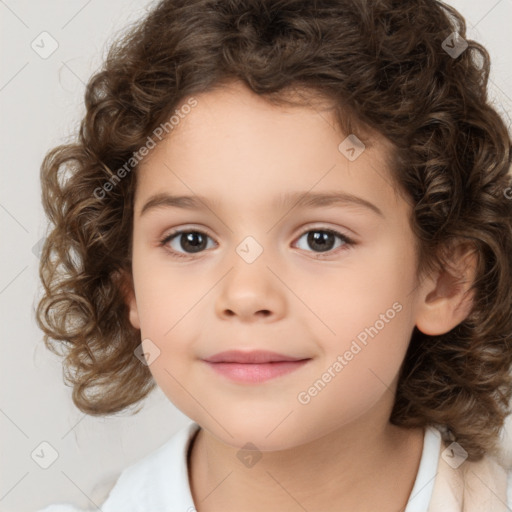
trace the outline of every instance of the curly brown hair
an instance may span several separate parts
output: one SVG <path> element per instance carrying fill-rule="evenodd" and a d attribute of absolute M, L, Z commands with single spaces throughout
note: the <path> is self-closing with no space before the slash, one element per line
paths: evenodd
<path fill-rule="evenodd" d="M 413 205 L 411 225 L 417 240 L 419 274 L 447 267 L 451 243 L 462 240 L 478 252 L 473 307 L 468 318 L 446 334 L 429 337 L 415 327 L 401 370 L 391 422 L 404 427 L 440 425 L 467 450 L 470 460 L 478 460 L 487 452 L 495 451 L 499 434 L 509 410 L 512 393 L 512 203 L 506 196 L 510 186 L 511 140 L 505 124 L 486 96 L 491 61 L 485 48 L 471 39 L 461 55 L 450 55 L 442 45 L 455 32 L 466 39 L 465 19 L 454 8 L 434 0 L 162 0 L 112 44 L 102 69 L 92 76 L 85 90 L 86 111 L 75 143 L 57 146 L 48 152 L 41 165 L 42 201 L 51 224 L 41 254 L 40 275 L 45 291 L 35 312 L 48 349 L 64 357 L 64 381 L 73 386 L 73 401 L 80 410 L 91 415 L 113 414 L 141 401 L 156 387 L 150 371 L 133 353 L 140 343 L 140 331 L 130 325 L 122 275 L 131 275 L 132 224 L 137 161 L 133 156 L 188 96 L 212 90 L 231 80 L 240 80 L 269 102 L 312 106 L 315 97 L 328 101 L 336 113 L 336 120 L 344 133 L 377 133 L 389 140 L 394 150 L 390 165 L 397 188 Z M 299 93 L 301 99 L 293 104 L 291 92 Z"/>

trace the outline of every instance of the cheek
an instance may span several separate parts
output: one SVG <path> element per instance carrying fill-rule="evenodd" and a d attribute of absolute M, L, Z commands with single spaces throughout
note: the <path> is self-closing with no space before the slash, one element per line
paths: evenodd
<path fill-rule="evenodd" d="M 303 381 L 302 394 L 296 398 L 303 413 L 310 418 L 322 418 L 322 430 L 326 432 L 355 420 L 366 413 L 379 402 L 392 400 L 399 371 L 408 346 L 410 335 L 410 327 L 406 307 L 388 310 L 387 323 L 383 320 L 366 321 L 370 316 L 359 314 L 357 321 L 346 312 L 341 322 L 335 326 L 340 334 L 335 341 L 326 341 L 324 359 L 315 372 Z M 386 313 L 386 309 L 376 308 L 376 312 Z M 307 430 L 312 425 L 303 425 L 302 428 Z M 324 336 L 322 341 L 330 339 Z M 357 313 L 354 308 L 353 315 Z"/>
<path fill-rule="evenodd" d="M 193 354 L 193 329 L 197 327 L 197 310 L 202 296 L 206 294 L 210 286 L 206 280 L 202 290 L 200 282 L 187 276 L 186 270 L 180 271 L 175 268 L 170 270 L 162 259 L 148 263 L 143 254 L 134 254 L 133 273 L 137 299 L 137 308 L 141 331 L 141 340 L 158 356 L 152 360 L 149 368 L 156 382 L 173 401 L 179 403 L 183 388 L 178 384 L 186 380 L 187 365 Z"/>
<path fill-rule="evenodd" d="M 311 310 L 322 320 L 323 326 L 317 319 L 318 329 L 325 341 L 327 350 L 340 350 L 352 340 L 357 338 L 364 344 L 365 340 L 383 340 L 379 343 L 389 348 L 399 346 L 408 340 L 408 332 L 413 326 L 411 311 L 412 289 L 414 285 L 410 269 L 403 265 L 378 265 L 368 266 L 361 262 L 348 270 L 330 274 L 326 280 L 329 284 L 328 288 L 320 286 L 316 283 L 310 283 L 302 291 Z"/>
<path fill-rule="evenodd" d="M 187 316 L 205 293 L 208 291 L 207 282 L 204 283 L 204 290 L 202 290 L 201 284 L 197 279 L 187 275 L 188 269 L 171 268 L 161 256 L 156 260 L 144 259 L 143 256 L 136 259 L 134 254 L 133 273 L 137 298 L 137 308 L 140 320 L 142 335 L 149 338 L 164 339 L 171 335 L 179 324 L 187 321 Z"/>
<path fill-rule="evenodd" d="M 341 315 L 342 321 L 336 327 L 340 333 L 335 342 L 332 341 L 325 345 L 326 355 L 326 368 L 332 367 L 331 372 L 342 377 L 336 380 L 335 386 L 340 386 L 340 392 L 347 389 L 363 403 L 372 397 L 376 398 L 382 394 L 395 378 L 407 350 L 411 333 L 407 310 L 400 303 L 396 302 L 390 308 L 376 308 L 375 315 L 361 314 L 356 318 L 357 312 L 350 316 L 348 311 Z"/>
<path fill-rule="evenodd" d="M 407 350 L 414 325 L 414 320 L 411 291 L 414 287 L 414 262 L 403 249 L 390 243 L 370 259 L 360 259 L 346 271 L 333 274 L 329 280 L 328 293 L 321 294 L 319 288 L 309 287 L 309 304 L 312 310 L 317 312 L 329 330 L 320 325 L 318 332 L 322 332 L 321 342 L 327 367 L 336 361 L 338 355 L 344 356 L 344 369 L 335 375 L 345 375 L 337 380 L 341 392 L 346 385 L 362 400 L 366 394 L 382 393 L 394 380 Z"/>

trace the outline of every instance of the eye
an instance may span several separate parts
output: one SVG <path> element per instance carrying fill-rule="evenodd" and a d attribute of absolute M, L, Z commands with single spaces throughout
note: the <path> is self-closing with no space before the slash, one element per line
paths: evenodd
<path fill-rule="evenodd" d="M 314 228 L 316 229 L 310 229 L 306 231 L 299 237 L 298 242 L 305 237 L 305 241 L 313 250 L 313 252 L 318 252 L 318 257 L 323 257 L 325 252 L 330 255 L 339 251 L 333 251 L 333 249 L 348 250 L 351 246 L 356 245 L 354 241 L 348 237 L 332 229 Z M 342 241 L 336 247 L 336 239 Z M 302 246 L 298 248 L 304 249 Z"/>
<path fill-rule="evenodd" d="M 212 245 L 208 246 L 208 239 L 213 240 L 210 236 L 203 232 L 198 230 L 179 230 L 168 235 L 160 241 L 160 245 L 170 252 L 172 256 L 177 258 L 188 257 L 212 247 Z M 352 239 L 334 230 L 326 228 L 316 228 L 305 231 L 298 239 L 299 243 L 305 236 L 305 241 L 313 250 L 319 258 L 325 257 L 324 254 L 331 255 L 343 250 L 347 250 L 352 246 L 356 244 Z M 336 246 L 336 238 L 341 242 Z M 298 247 L 304 250 L 308 250 L 303 247 Z"/>
<path fill-rule="evenodd" d="M 183 230 L 174 232 L 164 238 L 164 239 L 160 241 L 160 245 L 165 246 L 171 242 L 171 251 L 175 257 L 187 257 L 187 255 L 200 252 L 207 248 L 207 239 L 210 238 L 206 233 L 196 230 L 189 230 L 187 231 Z M 185 250 L 185 254 L 181 253 L 179 249 Z M 172 245 L 174 242 L 174 248 Z"/>

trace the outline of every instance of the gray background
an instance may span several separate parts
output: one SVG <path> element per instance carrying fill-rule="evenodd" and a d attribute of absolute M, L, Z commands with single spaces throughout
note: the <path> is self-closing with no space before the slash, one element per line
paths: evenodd
<path fill-rule="evenodd" d="M 0 373 L 0 426 L 2 434 L 0 474 L 0 511 L 30 511 L 53 502 L 66 501 L 85 507 L 101 502 L 107 485 L 128 465 L 160 445 L 189 420 L 171 404 L 159 389 L 151 395 L 142 411 L 136 416 L 121 414 L 113 418 L 92 418 L 78 411 L 71 402 L 70 389 L 63 386 L 60 360 L 45 349 L 33 313 L 39 292 L 37 251 L 33 249 L 44 234 L 45 221 L 40 203 L 39 167 L 46 151 L 56 145 L 67 142 L 77 128 L 85 110 L 82 103 L 85 84 L 93 72 L 99 68 L 109 42 L 130 22 L 144 15 L 151 2 L 140 0 L 68 0 L 37 2 L 26 0 L 0 0 L 0 142 L 1 146 L 0 201 L 0 302 L 2 354 Z M 470 38 L 485 44 L 492 59 L 491 96 L 508 124 L 512 125 L 512 37 L 510 23 L 512 19 L 512 0 L 450 0 L 451 4 L 467 18 Z M 58 459 L 47 469 L 42 469 L 31 457 L 31 453 L 45 440 L 58 451 Z M 58 43 L 58 49 L 45 60 L 30 46 L 46 30 Z M 508 459 L 512 465 L 512 422 L 509 418 L 504 438 Z"/>

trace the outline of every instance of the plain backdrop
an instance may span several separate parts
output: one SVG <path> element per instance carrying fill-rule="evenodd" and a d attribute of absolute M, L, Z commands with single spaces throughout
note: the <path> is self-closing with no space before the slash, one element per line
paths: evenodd
<path fill-rule="evenodd" d="M 83 507 L 93 506 L 90 499 L 99 503 L 103 484 L 114 479 L 122 469 L 162 444 L 189 420 L 171 404 L 159 389 L 150 396 L 141 412 L 134 416 L 126 414 L 108 418 L 96 418 L 85 415 L 75 408 L 70 397 L 70 389 L 63 384 L 60 360 L 45 349 L 34 318 L 34 309 L 39 292 L 38 269 L 38 243 L 44 234 L 45 220 L 40 202 L 39 168 L 46 151 L 56 145 L 68 142 L 75 132 L 84 113 L 83 97 L 86 81 L 100 66 L 108 45 L 127 24 L 143 16 L 153 3 L 142 0 L 49 0 L 42 2 L 23 0 L 0 0 L 0 130 L 1 160 L 0 213 L 1 241 L 0 301 L 2 354 L 0 373 L 0 426 L 1 430 L 0 511 L 33 511 L 52 502 L 67 501 Z M 512 0 L 450 0 L 451 4 L 467 18 L 470 38 L 483 43 L 492 56 L 491 95 L 496 106 L 510 127 L 512 123 L 512 36 L 510 26 L 512 18 Z M 36 463 L 34 453 L 54 453 L 42 442 L 49 443 L 57 453 L 55 462 L 45 470 Z M 512 423 L 509 419 L 504 440 L 512 464 Z M 44 52 L 51 50 L 51 44 L 59 45 L 49 57 L 33 48 L 41 36 L 45 38 Z"/>

